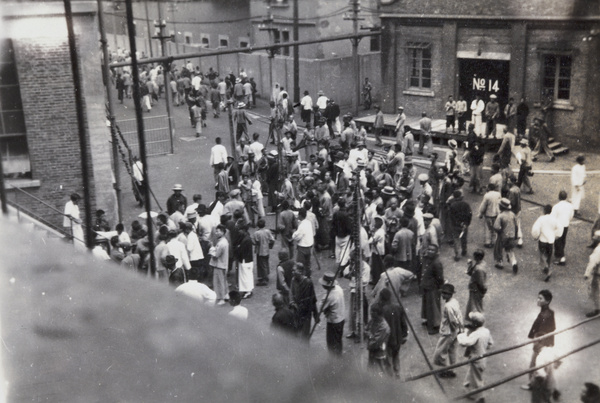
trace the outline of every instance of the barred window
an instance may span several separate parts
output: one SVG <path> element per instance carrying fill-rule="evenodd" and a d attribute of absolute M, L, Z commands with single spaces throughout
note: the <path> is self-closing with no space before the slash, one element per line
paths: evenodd
<path fill-rule="evenodd" d="M 409 69 L 410 87 L 429 89 L 431 88 L 431 72 L 432 68 L 431 53 L 431 44 L 427 43 L 413 43 L 409 42 L 407 45 L 409 56 Z"/>
<path fill-rule="evenodd" d="M 570 100 L 570 95 L 572 57 L 569 55 L 543 55 L 543 74 L 542 93 L 550 97 L 554 100 Z"/>
<path fill-rule="evenodd" d="M 23 110 L 17 69 L 14 55 L 14 51 L 11 38 L 0 39 L 0 152 L 2 157 L 4 177 L 12 178 L 31 178 L 30 160 L 29 156 L 24 115 Z"/>

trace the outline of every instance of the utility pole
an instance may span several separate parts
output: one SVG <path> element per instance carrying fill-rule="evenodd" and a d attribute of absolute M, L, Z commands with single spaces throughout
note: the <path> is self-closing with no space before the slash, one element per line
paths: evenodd
<path fill-rule="evenodd" d="M 126 13 L 127 29 L 131 54 L 131 64 L 133 84 L 133 97 L 135 108 L 138 138 L 140 153 L 140 160 L 143 166 L 142 172 L 143 180 L 146 185 L 144 188 L 144 200 L 146 216 L 146 222 L 148 230 L 148 239 L 150 247 L 149 255 L 150 259 L 150 271 L 153 278 L 156 273 L 156 263 L 154 253 L 154 225 L 151 214 L 150 184 L 147 160 L 146 145 L 144 129 L 144 121 L 140 93 L 139 70 L 137 56 L 137 48 L 132 4 L 132 0 L 126 0 Z"/>
<path fill-rule="evenodd" d="M 153 51 L 151 33 L 151 29 L 149 16 L 148 7 L 148 1 L 144 1 L 147 28 L 148 38 L 149 49 L 150 57 L 153 57 Z"/>
<path fill-rule="evenodd" d="M 294 97 L 293 102 L 295 104 L 300 102 L 300 96 L 299 73 L 299 46 L 294 44 L 293 49 L 293 73 Z M 299 9 L 298 0 L 293 0 L 293 41 L 295 42 L 299 41 Z"/>
<path fill-rule="evenodd" d="M 358 333 L 361 345 L 364 338 L 363 299 L 364 297 L 363 292 L 362 275 L 363 267 L 361 243 L 361 221 L 362 215 L 361 210 L 360 183 L 360 170 L 356 169 L 353 173 L 354 186 L 353 193 L 353 219 L 354 226 L 352 234 L 352 242 L 354 245 L 354 268 L 353 268 L 355 284 L 355 294 L 354 303 L 351 309 L 355 309 L 355 333 Z"/>
<path fill-rule="evenodd" d="M 176 52 L 176 54 L 179 54 L 179 48 L 177 40 L 177 32 L 178 34 L 175 18 L 175 12 L 178 11 L 177 6 L 177 2 L 175 1 L 169 3 L 169 10 L 171 13 L 171 22 L 173 25 L 174 34 L 173 36 L 173 40 L 175 44 Z"/>
<path fill-rule="evenodd" d="M 259 31 L 264 31 L 268 32 L 269 38 L 269 42 L 272 43 L 273 42 L 272 33 L 277 29 L 273 27 L 274 18 L 271 12 L 270 0 L 266 0 L 267 2 L 267 16 L 262 22 L 259 26 Z M 274 46 L 267 50 L 269 59 L 269 79 L 270 91 L 272 94 L 273 88 L 273 68 L 272 63 L 274 56 L 277 51 L 278 47 Z M 294 52 L 296 52 L 297 47 L 294 45 Z M 276 102 L 278 100 L 272 100 Z"/>
<path fill-rule="evenodd" d="M 89 148 L 88 133 L 85 126 L 85 116 L 83 108 L 84 103 L 81 78 L 80 73 L 80 66 L 76 42 L 71 4 L 71 0 L 64 0 L 65 17 L 67 28 L 69 49 L 73 78 L 74 90 L 74 97 L 77 119 L 77 125 L 80 149 L 80 159 L 85 211 L 85 242 L 86 246 L 90 251 L 94 246 L 94 234 L 92 228 L 92 219 L 89 168 L 88 164 L 89 158 L 88 150 Z"/>
<path fill-rule="evenodd" d="M 114 188 L 116 193 L 117 203 L 117 216 L 119 224 L 123 221 L 122 212 L 122 199 L 120 173 L 119 164 L 118 141 L 115 126 L 115 119 L 113 105 L 113 94 L 108 65 L 109 61 L 107 46 L 107 42 L 104 21 L 104 16 L 102 0 L 98 0 L 98 20 L 101 39 L 100 39 L 103 56 L 102 67 L 104 82 L 106 88 L 107 104 L 108 119 L 110 123 L 111 140 L 112 144 L 113 170 L 115 179 Z M 113 19 L 114 22 L 114 14 Z M 116 31 L 115 36 L 116 39 Z"/>
<path fill-rule="evenodd" d="M 172 62 L 172 59 L 167 59 L 163 64 L 164 70 L 163 74 L 164 76 L 165 94 L 167 114 L 171 153 L 172 155 L 174 152 L 174 146 L 173 141 L 174 135 L 174 131 L 171 112 L 171 101 L 170 78 L 170 70 Z M 157 34 L 151 38 L 155 39 L 159 39 L 161 44 L 161 53 L 163 57 L 166 56 L 165 40 L 173 38 L 170 35 L 166 36 L 163 31 L 166 26 L 166 22 L 162 18 L 161 4 L 159 0 L 157 1 L 158 11 L 158 21 L 153 22 L 157 30 Z"/>
<path fill-rule="evenodd" d="M 353 76 L 355 83 L 355 96 L 354 113 L 357 117 L 360 101 L 360 90 L 361 86 L 360 79 L 360 63 L 358 55 L 358 47 L 360 40 L 358 36 L 359 24 L 359 20 L 364 20 L 364 18 L 358 16 L 360 9 L 360 0 L 352 0 L 352 17 L 344 17 L 345 20 L 353 20 L 353 31 L 354 37 L 351 39 L 352 43 L 352 54 L 354 65 L 353 72 Z"/>

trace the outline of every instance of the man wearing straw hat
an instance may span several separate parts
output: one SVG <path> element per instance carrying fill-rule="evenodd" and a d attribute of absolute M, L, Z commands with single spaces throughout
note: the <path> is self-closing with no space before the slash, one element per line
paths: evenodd
<path fill-rule="evenodd" d="M 483 314 L 479 312 L 471 312 L 469 315 L 470 325 L 465 326 L 470 330 L 457 335 L 458 342 L 461 346 L 466 347 L 465 354 L 467 359 L 477 358 L 484 354 L 490 349 L 493 344 L 493 340 L 489 330 L 483 326 L 485 322 L 485 318 Z M 483 378 L 482 377 L 486 367 L 486 358 L 469 363 L 469 369 L 466 375 L 464 385 L 468 390 L 473 389 L 478 389 L 484 386 Z M 485 398 L 481 393 L 469 397 L 479 403 L 485 403 Z"/>
<path fill-rule="evenodd" d="M 442 286 L 441 291 L 442 298 L 444 301 L 444 306 L 442 312 L 442 318 L 440 330 L 440 338 L 435 348 L 433 361 L 437 365 L 442 366 L 453 365 L 456 361 L 457 339 L 457 335 L 463 331 L 464 325 L 459 303 L 453 296 L 455 292 L 455 288 L 452 284 L 448 283 Z M 456 377 L 456 373 L 451 370 L 447 370 L 440 373 L 439 376 L 445 378 L 452 378 Z"/>
<path fill-rule="evenodd" d="M 327 320 L 326 336 L 327 346 L 329 351 L 337 355 L 341 355 L 342 351 L 343 329 L 345 321 L 344 315 L 345 311 L 344 293 L 337 281 L 333 272 L 327 271 L 323 275 L 319 282 L 327 292 L 322 302 L 322 310 Z"/>

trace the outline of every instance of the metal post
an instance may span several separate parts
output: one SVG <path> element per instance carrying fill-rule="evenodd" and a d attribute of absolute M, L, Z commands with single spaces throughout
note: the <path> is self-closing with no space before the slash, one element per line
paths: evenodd
<path fill-rule="evenodd" d="M 116 13 L 119 8 L 118 3 L 114 2 L 112 8 L 113 8 L 112 19 L 112 20 L 114 40 L 114 47 L 115 45 L 114 52 L 116 54 L 118 54 L 117 50 L 118 48 L 117 36 Z"/>
<path fill-rule="evenodd" d="M 269 57 L 268 55 L 269 65 L 269 82 L 270 86 L 269 91 L 270 92 L 269 99 L 271 99 L 273 93 L 273 60 L 274 56 L 273 55 L 274 51 L 269 51 Z M 275 103 L 277 103 L 277 99 L 272 99 Z"/>
<path fill-rule="evenodd" d="M 238 162 L 238 158 L 237 154 L 235 136 L 233 120 L 233 100 L 227 100 L 228 115 L 229 125 L 230 138 L 231 150 L 231 155 L 232 155 L 234 159 L 234 163 L 237 164 Z"/>
<path fill-rule="evenodd" d="M 153 56 L 152 35 L 149 15 L 148 8 L 148 1 L 144 1 L 147 28 L 148 38 L 149 49 L 150 57 L 154 57 Z M 132 33 L 133 32 L 135 28 L 131 28 Z"/>
<path fill-rule="evenodd" d="M 0 151 L 0 199 L 2 212 L 3 214 L 8 215 L 7 199 L 5 188 L 5 184 L 3 170 L 3 165 L 1 153 Z M 16 191 L 15 194 L 17 193 Z"/>
<path fill-rule="evenodd" d="M 353 191 L 354 217 L 353 242 L 355 246 L 354 253 L 354 265 L 355 287 L 355 292 L 354 305 L 351 309 L 355 309 L 355 332 L 358 332 L 360 342 L 362 343 L 364 338 L 364 333 L 363 324 L 364 326 L 362 305 L 363 301 L 362 268 L 361 232 L 360 183 L 360 171 L 356 170 L 353 174 L 355 183 Z"/>
<path fill-rule="evenodd" d="M 102 72 L 106 89 L 108 118 L 110 123 L 110 127 L 112 147 L 113 171 L 115 179 L 114 189 L 115 189 L 117 201 L 117 216 L 119 224 L 123 221 L 122 214 L 122 198 L 120 174 L 119 164 L 118 143 L 115 126 L 115 119 L 113 105 L 113 95 L 108 64 L 109 64 L 106 34 L 104 24 L 104 17 L 102 0 L 98 0 L 98 16 L 99 28 L 101 39 L 100 39 L 103 55 Z"/>
<path fill-rule="evenodd" d="M 166 108 L 167 112 L 171 154 L 174 154 L 174 131 L 171 112 L 171 102 L 170 79 L 169 77 L 170 67 L 172 60 L 168 60 L 163 63 L 164 70 L 163 73 L 165 85 L 165 90 Z M 160 0 L 157 1 L 158 13 L 158 27 L 160 30 L 158 36 L 154 37 L 160 39 L 161 49 L 161 53 L 164 58 L 166 56 L 165 43 L 165 39 L 171 37 L 164 35 L 163 31 L 166 25 L 162 19 L 162 14 Z"/>
<path fill-rule="evenodd" d="M 352 54 L 354 66 L 353 70 L 353 74 L 355 82 L 355 97 L 354 112 L 357 117 L 359 108 L 360 100 L 360 89 L 361 85 L 360 80 L 360 75 L 359 71 L 360 67 L 358 53 L 358 49 L 359 41 L 358 37 L 354 37 L 352 41 Z M 358 20 L 359 4 L 359 0 L 353 0 L 353 31 L 354 35 L 358 35 Z"/>
<path fill-rule="evenodd" d="M 174 31 L 173 40 L 175 44 L 176 52 L 176 54 L 179 54 L 179 46 L 177 40 L 177 27 L 175 19 L 175 11 L 177 11 L 177 2 L 175 1 L 170 3 L 170 5 L 171 17 Z"/>
<path fill-rule="evenodd" d="M 73 23 L 73 17 L 70 0 L 64 0 L 64 4 L 70 54 L 73 78 L 75 101 L 80 148 L 81 168 L 83 186 L 85 209 L 85 238 L 86 246 L 91 250 L 94 246 L 94 241 L 92 227 L 91 194 L 90 196 L 90 175 L 88 163 L 89 157 L 88 152 L 89 146 L 86 135 L 85 118 L 83 108 L 84 102 L 81 82 L 79 61 L 77 51 Z"/>
<path fill-rule="evenodd" d="M 126 15 L 129 40 L 130 44 L 133 85 L 133 94 L 137 124 L 138 138 L 140 153 L 140 160 L 144 166 L 142 171 L 144 183 L 146 184 L 144 191 L 144 199 L 148 232 L 148 237 L 150 248 L 149 252 L 151 273 L 154 276 L 156 272 L 156 267 L 154 253 L 154 236 L 153 223 L 151 215 L 150 184 L 148 169 L 144 128 L 143 114 L 140 95 L 139 71 L 136 50 L 137 50 L 136 39 L 134 35 L 134 23 L 132 5 L 132 0 L 126 0 Z"/>
<path fill-rule="evenodd" d="M 293 79 L 294 91 L 294 96 L 293 100 L 295 104 L 300 102 L 299 68 L 299 46 L 294 44 L 293 49 L 293 65 L 294 75 Z M 293 39 L 296 43 L 299 39 L 299 11 L 298 0 L 293 0 Z"/>

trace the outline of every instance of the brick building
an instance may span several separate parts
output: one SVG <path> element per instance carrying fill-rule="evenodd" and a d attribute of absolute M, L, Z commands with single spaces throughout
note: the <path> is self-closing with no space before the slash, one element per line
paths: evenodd
<path fill-rule="evenodd" d="M 299 40 L 311 40 L 353 33 L 353 21 L 344 18 L 352 16 L 352 0 L 299 0 Z M 266 45 L 274 41 L 280 43 L 290 42 L 293 38 L 293 0 L 250 0 L 250 12 L 253 17 L 253 41 L 256 46 Z M 301 58 L 314 59 L 327 59 L 350 56 L 352 52 L 352 46 L 350 40 L 344 41 L 328 42 L 307 46 L 301 46 L 299 52 Z M 375 27 L 379 25 L 377 0 L 363 0 L 360 2 L 359 25 L 365 28 Z M 379 52 L 380 48 L 379 37 L 375 36 L 371 39 L 367 38 L 362 40 L 359 45 L 359 53 Z M 261 25 L 264 25 L 263 19 L 269 14 L 268 6 L 273 17 L 271 37 L 267 31 L 261 30 Z M 283 47 L 280 53 L 286 56 L 293 54 L 291 48 Z"/>
<path fill-rule="evenodd" d="M 73 80 L 63 2 L 6 2 L 2 4 L 2 30 L 0 34 L 0 143 L 8 199 L 55 225 L 62 226 L 62 217 L 40 202 L 12 188 L 19 187 L 61 212 L 73 191 L 83 196 L 83 183 Z M 92 207 L 105 209 L 114 224 L 116 215 L 116 200 L 113 188 L 109 134 L 105 117 L 105 98 L 100 65 L 100 51 L 98 43 L 96 13 L 96 2 L 73 2 L 74 25 L 80 61 L 84 101 L 86 135 L 89 146 L 88 153 Z"/>
<path fill-rule="evenodd" d="M 393 113 L 398 105 L 405 105 L 407 114 L 416 115 L 425 110 L 439 119 L 444 117 L 444 104 L 448 95 L 463 96 L 469 105 L 477 92 L 487 99 L 492 93 L 497 95 L 502 109 L 510 96 L 517 102 L 524 95 L 530 107 L 530 117 L 540 114 L 541 104 L 551 98 L 552 110 L 548 119 L 555 136 L 571 147 L 600 145 L 600 68 L 600 10 L 598 1 L 570 0 L 535 0 L 515 1 L 480 0 L 476 2 L 463 0 L 451 1 L 381 0 L 382 42 L 382 75 L 385 91 L 383 105 L 387 113 Z"/>

